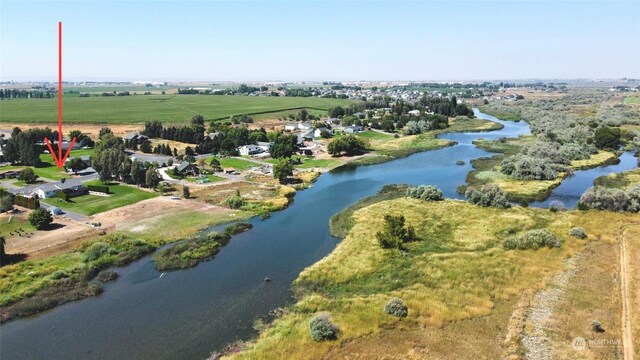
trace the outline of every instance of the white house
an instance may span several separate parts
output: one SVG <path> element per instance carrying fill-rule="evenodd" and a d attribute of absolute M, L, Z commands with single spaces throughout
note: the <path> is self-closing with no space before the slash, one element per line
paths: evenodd
<path fill-rule="evenodd" d="M 321 133 L 324 131 L 328 131 L 331 132 L 331 130 L 330 130 L 325 127 L 319 127 L 314 130 L 314 137 L 317 138 L 321 137 Z"/>
<path fill-rule="evenodd" d="M 313 126 L 310 123 L 306 122 L 300 122 L 297 126 L 299 130 L 303 130 L 303 131 L 312 129 Z"/>
<path fill-rule="evenodd" d="M 286 132 L 287 131 L 292 131 L 297 129 L 298 128 L 298 124 L 294 123 L 288 123 L 290 124 L 285 124 L 284 128 Z"/>
<path fill-rule="evenodd" d="M 260 146 L 254 145 L 245 145 L 240 147 L 239 146 L 238 150 L 240 154 L 245 156 L 249 155 L 253 155 L 261 153 L 265 151 Z"/>
<path fill-rule="evenodd" d="M 407 114 L 414 116 L 420 116 L 420 110 L 412 110 L 407 112 L 409 113 Z"/>
<path fill-rule="evenodd" d="M 78 192 L 84 190 L 84 187 L 82 183 L 79 179 L 67 179 L 64 183 L 60 182 L 56 182 L 52 183 L 44 184 L 35 189 L 32 194 L 42 199 L 55 197 L 58 191 L 62 191 L 66 193 L 73 193 Z"/>
<path fill-rule="evenodd" d="M 359 133 L 363 131 L 363 127 L 361 126 L 347 126 L 349 127 L 345 127 L 343 131 L 348 134 Z"/>

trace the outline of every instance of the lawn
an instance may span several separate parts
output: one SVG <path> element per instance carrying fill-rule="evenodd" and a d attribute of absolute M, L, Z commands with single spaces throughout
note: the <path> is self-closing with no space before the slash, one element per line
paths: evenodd
<path fill-rule="evenodd" d="M 97 97 L 63 97 L 63 104 L 65 111 L 64 122 L 72 124 L 141 124 L 149 120 L 158 120 L 170 122 L 188 122 L 194 114 L 201 114 L 208 120 L 226 118 L 233 115 L 274 113 L 300 108 L 325 111 L 332 107 L 351 104 L 353 101 L 338 99 L 330 99 L 311 97 L 269 97 L 182 95 L 137 95 L 133 96 Z M 57 99 L 14 99 L 3 100 L 0 115 L 0 122 L 54 124 L 57 120 Z"/>
<path fill-rule="evenodd" d="M 626 104 L 640 104 L 640 96 L 632 96 L 628 97 L 625 97 L 624 102 Z"/>
<path fill-rule="evenodd" d="M 416 341 L 407 344 L 406 337 L 413 330 L 428 334 L 431 342 L 434 337 L 459 339 L 458 324 L 493 316 L 502 306 L 511 307 L 528 292 L 532 293 L 549 285 L 550 276 L 565 269 L 566 259 L 579 253 L 590 243 L 605 244 L 611 251 L 615 251 L 620 222 L 638 221 L 638 215 L 578 211 L 553 213 L 547 210 L 517 207 L 507 210 L 477 207 L 461 201 L 427 202 L 415 199 L 401 198 L 372 204 L 352 213 L 353 226 L 331 254 L 304 270 L 293 284 L 298 302 L 262 333 L 256 343 L 249 346 L 246 352 L 232 354 L 233 359 L 289 359 L 346 358 L 353 355 L 352 344 L 362 342 L 359 354 L 366 358 L 364 347 L 378 347 L 382 353 L 391 354 L 398 348 L 415 347 Z M 511 317 L 508 313 L 487 325 L 480 321 L 463 333 L 474 339 L 463 347 L 429 346 L 429 358 L 469 358 L 473 356 L 451 356 L 461 352 L 472 353 L 492 342 L 491 350 L 498 352 L 489 358 L 500 358 L 501 348 L 495 339 L 504 339 Z M 406 244 L 407 249 L 404 254 L 380 247 L 374 234 L 381 229 L 384 214 L 404 215 L 420 239 Z M 563 241 L 562 248 L 506 251 L 501 244 L 510 234 L 540 228 L 546 228 Z M 340 329 L 338 340 L 315 343 L 309 336 L 309 320 L 319 313 L 327 312 Z M 393 297 L 400 297 L 408 307 L 408 317 L 402 320 L 384 313 L 381 309 Z M 572 226 L 583 226 L 589 236 L 585 241 L 567 235 Z M 500 328 L 500 336 L 488 333 L 487 328 Z"/>
<path fill-rule="evenodd" d="M 233 168 L 237 170 L 242 171 L 248 170 L 254 167 L 259 166 L 259 164 L 249 161 L 236 158 L 225 158 L 213 157 L 209 157 L 205 159 L 207 166 L 213 158 L 218 159 L 222 168 Z"/>
<path fill-rule="evenodd" d="M 40 160 L 44 163 L 44 167 L 32 167 L 36 175 L 37 175 L 41 178 L 52 180 L 59 180 L 63 178 L 68 178 L 71 176 L 63 170 L 61 170 L 56 166 L 51 154 L 46 153 L 40 154 Z M 83 156 L 87 155 L 92 156 L 96 153 L 94 149 L 89 149 L 85 150 L 72 150 L 69 157 Z M 24 166 L 6 166 L 0 167 L 0 171 L 20 170 L 26 167 Z"/>
<path fill-rule="evenodd" d="M 3 237 L 8 238 L 11 236 L 9 234 L 17 230 L 21 229 L 26 232 L 31 232 L 35 231 L 35 227 L 31 226 L 26 217 L 27 216 L 19 216 L 4 214 L 0 216 L 0 236 L 5 236 Z"/>
<path fill-rule="evenodd" d="M 47 204 L 61 208 L 63 210 L 71 211 L 90 216 L 99 213 L 135 203 L 144 200 L 159 196 L 159 194 L 154 192 L 144 191 L 132 186 L 113 184 L 108 184 L 110 196 L 85 195 L 77 197 L 71 198 L 69 203 L 60 199 L 54 198 L 43 200 Z M 85 185 L 93 184 L 94 185 L 105 185 L 98 181 L 85 182 Z"/>
<path fill-rule="evenodd" d="M 365 131 L 360 133 L 357 133 L 356 136 L 365 138 L 385 141 L 394 139 L 394 135 L 392 134 L 388 134 L 370 130 L 369 131 Z"/>
<path fill-rule="evenodd" d="M 293 155 L 292 158 L 293 160 L 300 159 L 303 163 L 294 165 L 295 168 L 303 169 L 320 168 L 333 168 L 343 163 L 343 161 L 337 158 L 325 159 L 319 159 L 309 158 L 305 156 Z M 274 159 L 270 158 L 262 161 L 270 163 L 274 165 L 278 163 L 279 159 Z"/>

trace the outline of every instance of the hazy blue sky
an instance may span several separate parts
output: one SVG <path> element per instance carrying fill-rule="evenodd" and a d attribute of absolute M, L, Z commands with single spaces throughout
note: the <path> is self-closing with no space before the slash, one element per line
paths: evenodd
<path fill-rule="evenodd" d="M 57 75 L 57 22 L 62 20 L 64 31 L 64 75 L 66 80 L 347 80 L 444 80 L 554 78 L 601 78 L 640 77 L 640 1 L 500 2 L 374 1 L 325 2 L 315 1 L 207 2 L 203 1 L 39 2 L 0 0 L 0 79 L 5 80 L 54 80 Z"/>

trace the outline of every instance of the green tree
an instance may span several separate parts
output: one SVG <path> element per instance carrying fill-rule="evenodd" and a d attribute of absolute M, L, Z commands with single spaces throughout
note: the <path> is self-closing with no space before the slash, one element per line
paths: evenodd
<path fill-rule="evenodd" d="M 43 208 L 38 208 L 33 211 L 29 214 L 28 219 L 31 225 L 35 227 L 36 229 L 41 230 L 49 226 L 53 220 L 51 213 L 47 210 Z"/>
<path fill-rule="evenodd" d="M 190 196 L 190 191 L 189 187 L 185 185 L 185 186 L 182 187 L 182 194 L 183 198 L 188 199 Z"/>
<path fill-rule="evenodd" d="M 10 211 L 13 207 L 13 198 L 11 194 L 7 193 L 8 194 L 1 195 L 0 198 L 0 212 Z"/>
<path fill-rule="evenodd" d="M 85 169 L 88 167 L 85 161 L 80 158 L 81 157 L 74 157 L 69 160 L 64 166 L 66 170 L 70 170 L 77 174 L 77 172 Z"/>
<path fill-rule="evenodd" d="M 154 166 L 150 166 L 146 171 L 145 176 L 145 185 L 149 188 L 155 189 L 158 185 L 160 182 L 161 177 L 157 170 L 158 169 Z"/>
<path fill-rule="evenodd" d="M 290 134 L 286 134 L 280 133 L 275 139 L 271 147 L 270 152 L 271 157 L 276 159 L 287 158 L 291 157 L 295 153 L 297 145 L 297 136 Z"/>
<path fill-rule="evenodd" d="M 33 183 L 38 179 L 38 175 L 36 175 L 32 169 L 33 168 L 24 168 L 19 172 L 18 179 L 27 183 Z"/>
<path fill-rule="evenodd" d="M 281 184 L 287 183 L 288 177 L 293 176 L 293 166 L 289 158 L 283 158 L 278 161 L 273 167 L 274 178 L 277 178 Z"/>
<path fill-rule="evenodd" d="M 597 129 L 594 134 L 594 144 L 597 148 L 602 149 L 614 150 L 618 149 L 620 141 L 621 136 L 621 132 L 620 128 L 614 127 L 609 127 L 605 126 Z"/>
<path fill-rule="evenodd" d="M 343 154 L 350 156 L 358 154 L 364 152 L 369 145 L 368 142 L 353 135 L 346 135 L 332 141 L 328 146 L 327 149 L 329 153 L 334 156 L 339 156 Z"/>
<path fill-rule="evenodd" d="M 153 151 L 151 142 L 147 140 L 143 141 L 140 146 L 140 151 L 142 151 L 144 153 L 150 153 Z"/>
<path fill-rule="evenodd" d="M 405 227 L 405 217 L 401 215 L 396 216 L 388 214 L 384 216 L 385 224 L 382 232 L 376 232 L 376 237 L 381 247 L 386 248 L 391 248 L 402 249 L 404 243 L 413 240 L 415 237 L 415 232 L 412 226 Z"/>

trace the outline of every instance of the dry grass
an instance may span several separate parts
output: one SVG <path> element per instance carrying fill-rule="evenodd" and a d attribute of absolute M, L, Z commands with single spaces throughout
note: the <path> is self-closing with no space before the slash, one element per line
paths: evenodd
<path fill-rule="evenodd" d="M 235 358 L 263 359 L 276 358 L 303 359 L 357 357 L 368 352 L 367 347 L 381 350 L 376 356 L 424 358 L 424 351 L 428 352 L 430 358 L 453 358 L 446 343 L 460 345 L 454 338 L 460 334 L 454 330 L 464 329 L 465 338 L 488 340 L 486 324 L 478 319 L 495 316 L 496 322 L 491 324 L 499 334 L 500 344 L 505 339 L 509 318 L 500 305 L 515 304 L 523 292 L 544 288 L 553 275 L 564 268 L 564 260 L 582 251 L 587 243 L 595 242 L 614 247 L 618 223 L 631 217 L 640 219 L 639 215 L 626 215 L 592 211 L 553 213 L 547 210 L 516 207 L 506 210 L 478 207 L 454 200 L 432 203 L 402 198 L 370 205 L 354 213 L 355 224 L 347 236 L 330 255 L 303 271 L 294 285 L 301 298 L 289 314 L 278 320 L 244 353 L 234 354 Z M 403 214 L 422 240 L 409 244 L 406 257 L 393 250 L 384 250 L 379 247 L 373 234 L 381 228 L 383 214 Z M 519 251 L 505 251 L 501 245 L 509 226 L 517 232 L 535 228 L 547 228 L 564 241 L 562 248 Z M 339 339 L 333 342 L 315 343 L 308 335 L 308 321 L 316 312 L 329 311 L 341 330 Z M 393 295 L 402 298 L 409 308 L 409 316 L 402 321 L 382 313 L 383 306 Z M 487 354 L 497 354 L 496 337 L 491 345 L 482 341 L 465 343 L 463 353 L 470 354 L 493 347 Z M 588 240 L 579 240 L 566 235 L 572 226 L 583 226 L 589 235 Z M 436 333 L 439 345 L 425 350 L 422 338 L 433 339 L 430 333 Z"/>
<path fill-rule="evenodd" d="M 580 170 L 593 168 L 601 166 L 612 163 L 617 161 L 617 156 L 612 152 L 605 151 L 601 151 L 591 156 L 589 159 L 581 160 L 576 160 L 572 161 L 570 167 L 575 170 Z"/>

